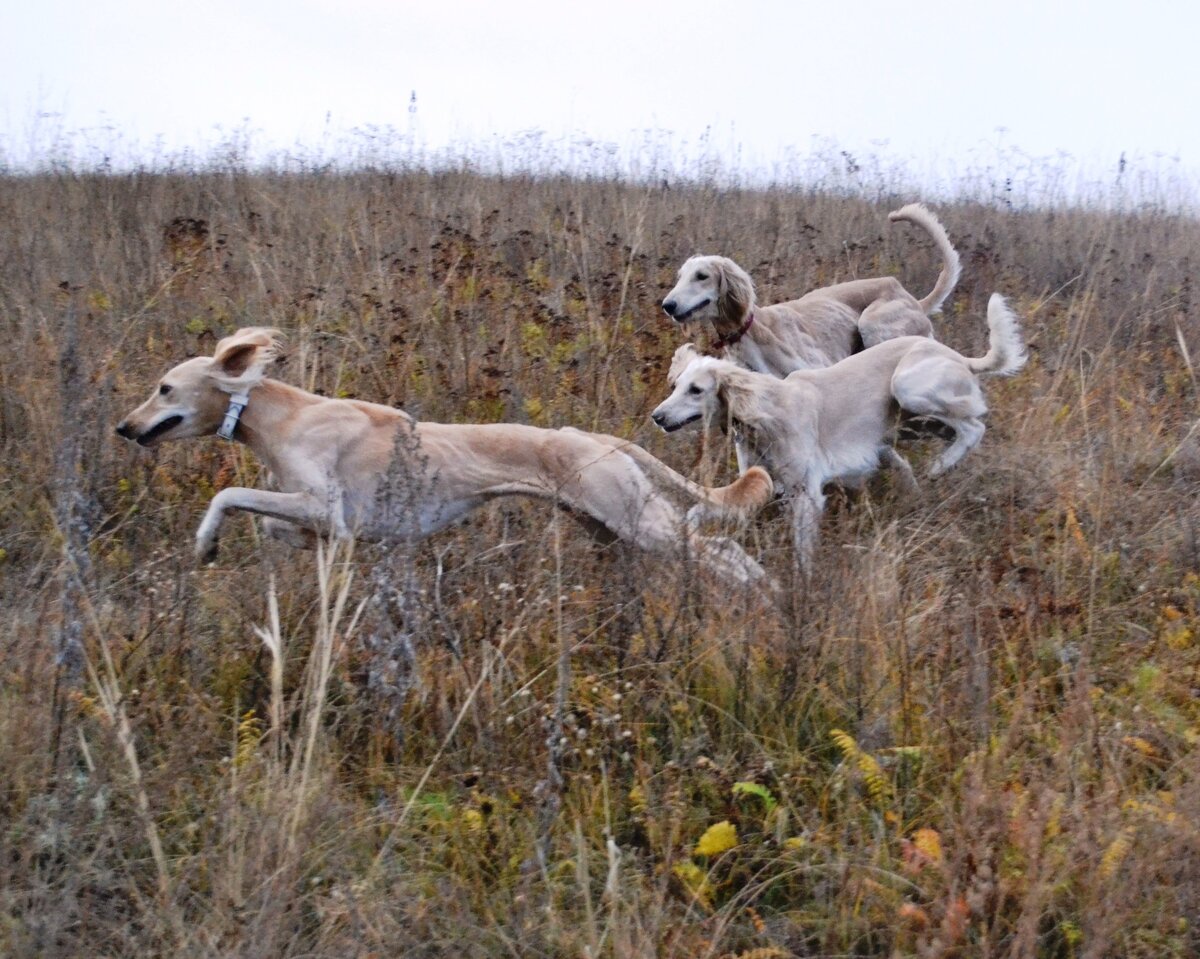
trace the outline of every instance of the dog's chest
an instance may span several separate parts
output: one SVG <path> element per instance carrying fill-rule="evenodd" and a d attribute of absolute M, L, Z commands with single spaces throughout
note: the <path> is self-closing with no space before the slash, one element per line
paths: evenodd
<path fill-rule="evenodd" d="M 754 432 L 740 429 L 734 435 L 747 453 L 747 465 L 758 465 L 767 470 L 780 488 L 789 492 L 804 488 L 820 488 L 830 483 L 853 483 L 873 475 L 879 468 L 880 446 L 878 442 L 863 440 L 838 443 L 829 448 L 819 443 L 798 441 L 795 437 L 767 439 Z"/>
<path fill-rule="evenodd" d="M 851 482 L 865 479 L 879 470 L 880 446 L 876 441 L 841 443 L 830 451 L 825 451 L 824 464 L 825 482 Z"/>
<path fill-rule="evenodd" d="M 757 432 L 739 425 L 734 428 L 734 440 L 744 452 L 746 459 L 745 467 L 755 465 L 764 468 L 770 474 L 777 485 L 784 487 L 797 487 L 803 483 L 805 469 L 791 456 L 787 446 L 783 441 L 766 438 Z"/>

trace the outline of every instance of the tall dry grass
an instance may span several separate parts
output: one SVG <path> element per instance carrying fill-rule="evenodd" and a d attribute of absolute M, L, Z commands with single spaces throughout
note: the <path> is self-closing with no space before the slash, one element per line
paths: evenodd
<path fill-rule="evenodd" d="M 214 489 L 259 478 L 245 451 L 212 440 L 141 452 L 113 438 L 112 427 L 167 367 L 242 324 L 280 326 L 291 338 L 281 377 L 311 389 L 393 403 L 424 419 L 568 424 L 630 436 L 690 475 L 728 477 L 722 444 L 655 434 L 648 421 L 678 337 L 656 305 L 685 255 L 719 250 L 750 269 L 766 302 L 854 276 L 894 273 L 923 294 L 938 268 L 924 236 L 886 225 L 886 211 L 911 197 L 630 185 L 600 180 L 490 178 L 466 172 L 292 176 L 231 170 L 185 175 L 43 175 L 0 179 L 0 437 L 5 467 L 0 480 L 0 953 L 13 956 L 815 956 L 1190 956 L 1200 950 L 1200 767 L 1200 568 L 1193 263 L 1200 225 L 1165 211 L 1020 210 L 969 201 L 938 209 L 964 260 L 964 279 L 936 331 L 964 352 L 982 351 L 986 296 L 1004 292 L 1024 319 L 1034 359 L 1020 378 L 989 385 L 993 414 L 982 447 L 914 504 L 896 500 L 883 483 L 828 515 L 816 574 L 778 617 L 692 576 L 687 564 L 593 544 L 544 506 L 501 502 L 421 546 L 298 554 L 261 540 L 250 520 L 232 521 L 217 567 L 193 569 L 189 541 Z M 791 567 L 784 518 L 768 512 L 742 538 L 780 576 Z"/>

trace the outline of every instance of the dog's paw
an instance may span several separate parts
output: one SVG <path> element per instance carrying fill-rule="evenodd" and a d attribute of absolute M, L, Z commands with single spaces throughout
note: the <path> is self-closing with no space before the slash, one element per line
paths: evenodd
<path fill-rule="evenodd" d="M 219 551 L 219 543 L 216 537 L 197 538 L 194 552 L 195 560 L 198 565 L 206 565 L 215 561 Z"/>
<path fill-rule="evenodd" d="M 920 483 L 912 473 L 902 474 L 896 483 L 896 487 L 901 497 L 906 499 L 918 497 L 921 491 L 921 487 Z"/>

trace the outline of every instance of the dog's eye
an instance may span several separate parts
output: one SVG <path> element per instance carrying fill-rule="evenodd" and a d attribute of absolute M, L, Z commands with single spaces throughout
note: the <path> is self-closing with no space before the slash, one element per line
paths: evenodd
<path fill-rule="evenodd" d="M 704 281 L 709 278 L 707 273 L 700 272 L 695 275 L 695 279 L 699 281 Z"/>
<path fill-rule="evenodd" d="M 699 395 L 704 391 L 698 385 L 692 384 L 688 389 L 688 393 L 692 395 Z"/>
<path fill-rule="evenodd" d="M 159 391 L 159 395 L 166 396 L 171 392 L 172 388 L 170 385 L 164 383 L 160 385 Z"/>

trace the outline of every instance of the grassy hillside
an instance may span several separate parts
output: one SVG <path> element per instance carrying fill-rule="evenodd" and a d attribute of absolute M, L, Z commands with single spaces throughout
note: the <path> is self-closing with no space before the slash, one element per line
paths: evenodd
<path fill-rule="evenodd" d="M 595 546 L 569 519 L 540 504 L 499 503 L 419 546 L 316 557 L 262 540 L 246 516 L 231 519 L 215 567 L 192 567 L 191 535 L 214 489 L 258 481 L 258 467 L 241 448 L 207 439 L 146 452 L 119 441 L 111 430 L 171 365 L 241 325 L 277 325 L 290 339 L 278 377 L 312 389 L 399 405 L 422 419 L 572 425 L 630 436 L 687 474 L 725 482 L 732 472 L 723 438 L 658 434 L 649 421 L 679 336 L 656 306 L 687 254 L 721 251 L 751 270 L 766 303 L 847 278 L 893 273 L 922 295 L 939 267 L 926 236 L 885 220 L 900 202 L 801 192 L 736 192 L 470 175 L 253 175 L 42 176 L 0 179 L 0 447 L 0 954 L 13 957 L 162 956 L 1194 956 L 1200 949 L 1200 562 L 1195 352 L 1200 340 L 1191 282 L 1200 223 L 1164 212 L 1021 211 L 966 203 L 937 209 L 963 258 L 964 278 L 935 329 L 951 346 L 981 354 L 987 295 L 1004 292 L 1023 319 L 1033 359 L 1017 379 L 988 383 L 991 423 L 979 449 L 910 503 L 881 483 L 830 511 L 812 583 L 792 582 L 787 517 L 772 508 L 736 536 L 793 588 L 782 614 L 696 576 L 688 563 Z"/>

